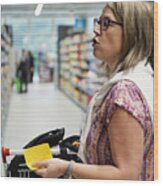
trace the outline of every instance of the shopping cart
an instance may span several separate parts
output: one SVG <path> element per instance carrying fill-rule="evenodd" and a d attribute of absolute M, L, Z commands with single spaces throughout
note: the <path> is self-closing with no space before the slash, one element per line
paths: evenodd
<path fill-rule="evenodd" d="M 50 131 L 35 138 L 27 144 L 24 148 L 24 149 L 30 147 L 43 143 L 47 143 L 50 145 L 52 154 L 54 158 L 60 158 L 66 160 L 73 160 L 77 162 L 82 162 L 80 158 L 77 155 L 78 150 L 80 142 L 80 136 L 76 135 L 71 136 L 65 139 L 63 139 L 64 133 L 64 129 L 56 129 L 58 130 Z M 18 149 L 18 150 L 6 148 L 7 147 L 2 147 L 2 155 L 5 173 L 6 178 L 7 177 L 24 177 L 37 178 L 41 177 L 37 175 L 26 166 L 24 157 L 23 153 L 23 149 Z"/>

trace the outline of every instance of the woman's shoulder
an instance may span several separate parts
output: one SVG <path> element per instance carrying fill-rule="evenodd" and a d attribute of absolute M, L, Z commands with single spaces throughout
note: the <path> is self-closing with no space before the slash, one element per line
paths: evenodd
<path fill-rule="evenodd" d="M 113 85 L 108 94 L 108 103 L 110 102 L 113 107 L 116 105 L 122 108 L 133 116 L 143 125 L 144 125 L 146 118 L 149 117 L 149 109 L 145 99 L 141 91 L 138 86 L 134 82 L 130 80 L 124 79 L 125 80 L 120 80 Z M 109 104 L 108 105 L 109 107 Z"/>
<path fill-rule="evenodd" d="M 109 104 L 109 108 L 112 104 L 113 108 L 115 104 L 120 106 L 127 107 L 133 107 L 131 106 L 137 107 L 137 105 L 142 106 L 143 109 L 145 103 L 145 99 L 141 91 L 138 86 L 137 86 L 135 82 L 132 81 L 127 79 L 122 79 L 124 80 L 119 80 L 113 83 L 111 87 L 105 96 L 104 100 L 103 101 L 106 105 L 107 108 Z"/>
<path fill-rule="evenodd" d="M 110 93 L 113 99 L 115 97 L 116 99 L 118 95 L 121 96 L 125 96 L 123 97 L 129 98 L 129 97 L 134 99 L 135 95 L 137 98 L 137 96 L 142 97 L 142 95 L 141 91 L 135 82 L 132 81 L 127 79 L 122 79 L 124 80 L 120 80 L 114 83 L 113 84 L 109 92 L 108 93 L 109 95 Z"/>
<path fill-rule="evenodd" d="M 112 91 L 124 89 L 128 90 L 129 88 L 132 89 L 138 89 L 139 91 L 139 89 L 135 82 L 131 80 L 127 79 L 123 79 L 121 80 L 116 81 L 118 82 L 113 83 L 113 85 L 111 89 Z"/>

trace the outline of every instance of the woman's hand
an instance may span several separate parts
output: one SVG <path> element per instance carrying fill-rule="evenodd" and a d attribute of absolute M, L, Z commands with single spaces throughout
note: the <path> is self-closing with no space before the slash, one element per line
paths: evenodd
<path fill-rule="evenodd" d="M 57 158 L 53 158 L 55 159 L 43 161 L 34 163 L 33 166 L 39 168 L 33 172 L 37 173 L 36 174 L 42 177 L 51 178 L 57 178 L 64 175 L 65 172 L 68 166 L 68 161 L 62 160 Z"/>

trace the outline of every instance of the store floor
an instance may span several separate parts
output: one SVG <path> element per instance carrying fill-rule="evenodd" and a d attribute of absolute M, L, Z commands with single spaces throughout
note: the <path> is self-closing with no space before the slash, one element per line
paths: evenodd
<path fill-rule="evenodd" d="M 29 90 L 27 94 L 18 94 L 14 89 L 11 98 L 7 124 L 6 125 L 4 133 L 3 145 L 4 145 L 13 149 L 20 149 L 31 140 L 38 135 L 51 130 L 64 127 L 65 129 L 65 137 L 67 137 L 75 134 L 79 134 L 85 117 L 85 113 L 70 100 L 61 92 L 54 87 L 54 84 L 50 83 L 46 84 L 36 84 L 29 84 Z"/>

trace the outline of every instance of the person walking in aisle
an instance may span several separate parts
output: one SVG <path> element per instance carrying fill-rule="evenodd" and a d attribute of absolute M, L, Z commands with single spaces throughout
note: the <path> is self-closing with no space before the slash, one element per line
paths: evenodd
<path fill-rule="evenodd" d="M 29 70 L 29 82 L 32 83 L 33 81 L 34 67 L 34 59 L 33 55 L 31 51 L 28 51 L 29 67 L 30 65 Z"/>
<path fill-rule="evenodd" d="M 28 85 L 29 73 L 29 61 L 27 55 L 27 51 L 24 49 L 22 49 L 22 55 L 20 59 L 20 62 L 17 68 L 16 76 L 20 78 L 21 83 L 20 86 L 21 84 L 20 89 L 20 93 L 27 93 L 28 89 Z"/>
<path fill-rule="evenodd" d="M 34 172 L 43 177 L 49 177 L 53 178 L 63 176 L 67 178 L 92 179 L 149 180 L 154 180 L 154 154 L 153 109 L 153 70 L 150 64 L 149 58 L 152 52 L 153 46 L 153 6 L 147 2 L 109 2 L 104 8 L 99 19 L 94 19 L 95 25 L 94 30 L 95 36 L 93 39 L 94 56 L 103 61 L 103 66 L 108 72 L 109 77 L 100 90 L 96 93 L 91 102 L 86 125 L 83 131 L 80 142 L 79 156 L 82 160 L 84 164 L 71 161 L 67 161 L 59 159 L 55 159 L 34 163 L 33 166 L 40 168 Z"/>

